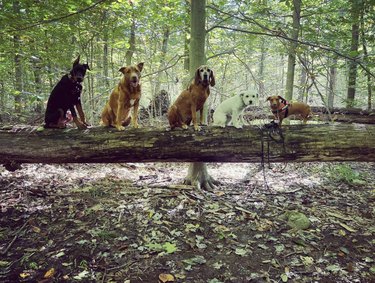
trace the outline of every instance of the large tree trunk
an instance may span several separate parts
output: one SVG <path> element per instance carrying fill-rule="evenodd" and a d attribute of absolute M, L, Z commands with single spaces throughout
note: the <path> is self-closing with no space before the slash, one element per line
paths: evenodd
<path fill-rule="evenodd" d="M 300 29 L 300 23 L 301 3 L 302 5 L 301 0 L 293 0 L 293 21 L 291 37 L 294 41 L 291 41 L 289 45 L 288 58 L 287 80 L 286 83 L 286 98 L 287 100 L 291 100 L 293 96 L 294 77 L 296 60 L 296 56 L 297 42 Z"/>
<path fill-rule="evenodd" d="M 191 36 L 190 40 L 189 63 L 189 67 L 190 77 L 193 78 L 196 70 L 200 65 L 205 64 L 206 60 L 205 55 L 205 39 L 206 33 L 205 24 L 206 14 L 205 10 L 206 0 L 191 0 Z"/>
<path fill-rule="evenodd" d="M 39 131 L 31 127 L 9 130 L 0 130 L 0 164 L 6 164 L 11 162 L 26 163 L 111 163 L 134 162 L 196 162 L 189 170 L 189 182 L 196 185 L 203 186 L 212 181 L 207 173 L 204 162 L 261 162 L 262 154 L 262 139 L 264 143 L 264 156 L 267 156 L 267 141 L 270 145 L 270 162 L 294 161 L 299 162 L 324 161 L 375 161 L 375 125 L 345 124 L 321 125 L 307 125 L 285 126 L 283 130 L 285 149 L 280 136 L 276 133 L 270 133 L 267 129 L 262 130 L 255 126 L 247 126 L 240 130 L 233 127 L 203 127 L 202 131 L 197 132 L 192 129 L 168 131 L 162 128 L 129 129 L 122 133 L 112 128 L 96 127 L 83 131 L 75 129 L 60 130 L 50 129 Z"/>
<path fill-rule="evenodd" d="M 190 40 L 189 61 L 189 69 L 190 77 L 193 78 L 196 70 L 199 66 L 206 63 L 205 52 L 205 42 L 206 30 L 205 26 L 206 16 L 206 0 L 191 0 L 191 36 Z M 192 163 L 189 165 L 188 174 L 185 179 L 185 183 L 190 184 L 194 184 L 197 189 L 203 188 L 204 189 L 209 189 L 213 187 L 213 181 L 211 177 L 208 173 L 206 164 L 202 163 Z M 204 120 L 208 119 L 206 116 Z M 206 113 L 208 111 L 203 111 Z"/>

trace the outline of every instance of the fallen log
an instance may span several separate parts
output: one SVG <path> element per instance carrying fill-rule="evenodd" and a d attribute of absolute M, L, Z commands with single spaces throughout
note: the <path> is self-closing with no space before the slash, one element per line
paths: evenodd
<path fill-rule="evenodd" d="M 54 129 L 46 129 L 39 131 L 35 128 L 30 127 L 8 130 L 0 130 L 0 164 L 19 163 L 111 163 L 134 162 L 260 162 L 262 157 L 266 154 L 268 143 L 270 147 L 269 156 L 271 162 L 293 161 L 302 162 L 319 161 L 323 162 L 334 161 L 358 161 L 375 162 L 375 125 L 345 124 L 299 125 L 283 126 L 282 136 L 270 130 L 253 126 L 247 126 L 242 129 L 209 127 L 204 127 L 197 133 L 193 129 L 172 131 L 161 128 L 126 129 L 123 133 L 111 128 L 95 127 L 82 131 L 75 129 L 58 130 Z M 262 152 L 262 142 L 264 147 Z"/>
<path fill-rule="evenodd" d="M 320 107 L 313 106 L 311 109 L 313 114 L 310 120 L 325 122 L 355 123 L 364 124 L 375 124 L 375 111 L 369 111 L 360 109 L 352 108 L 349 109 L 345 108 L 333 108 L 329 109 L 330 116 L 325 107 Z M 253 107 L 251 106 L 246 109 L 244 116 L 248 122 L 255 119 L 264 119 L 266 118 L 270 120 L 274 119 L 274 117 L 270 111 L 266 111 L 260 107 Z M 292 115 L 287 119 L 294 120 L 300 120 L 300 118 L 295 116 L 296 115 Z M 330 117 L 332 117 L 332 121 L 330 121 Z"/>

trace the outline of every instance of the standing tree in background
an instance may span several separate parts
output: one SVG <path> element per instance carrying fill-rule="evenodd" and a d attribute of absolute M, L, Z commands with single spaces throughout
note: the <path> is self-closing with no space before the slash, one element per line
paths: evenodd
<path fill-rule="evenodd" d="M 291 100 L 293 96 L 294 77 L 296 60 L 296 50 L 298 45 L 297 41 L 300 30 L 301 6 L 302 3 L 301 0 L 293 0 L 293 15 L 292 32 L 291 36 L 292 40 L 289 45 L 288 56 L 288 67 L 287 71 L 286 92 L 286 99 Z"/>
<path fill-rule="evenodd" d="M 351 0 L 351 9 L 352 31 L 351 44 L 350 53 L 351 57 L 356 58 L 357 56 L 359 44 L 359 20 L 361 1 L 363 0 Z M 351 60 L 349 64 L 349 72 L 348 83 L 347 98 L 346 107 L 349 108 L 354 106 L 354 102 L 356 86 L 357 72 L 357 63 L 355 60 Z"/>
<path fill-rule="evenodd" d="M 15 70 L 14 83 L 14 90 L 15 88 L 14 97 L 14 109 L 15 113 L 20 114 L 22 108 L 21 107 L 21 98 L 23 90 L 22 76 L 21 55 L 21 39 L 20 34 L 16 33 L 13 37 L 14 57 L 14 66 Z M 19 15 L 20 13 L 20 5 L 19 1 L 14 1 L 13 4 L 13 10 L 15 15 Z"/>
<path fill-rule="evenodd" d="M 189 69 L 190 77 L 193 78 L 196 70 L 199 66 L 206 63 L 205 52 L 205 42 L 206 30 L 205 28 L 206 14 L 205 10 L 206 6 L 206 0 L 191 0 L 191 37 L 190 41 L 189 64 Z M 214 187 L 214 181 L 208 173 L 207 167 L 206 163 L 198 162 L 189 164 L 188 174 L 185 180 L 185 184 L 194 185 L 198 189 L 210 189 Z"/>
<path fill-rule="evenodd" d="M 126 52 L 125 57 L 125 61 L 127 66 L 131 65 L 132 61 L 132 58 L 135 51 L 136 37 L 135 39 L 136 35 L 135 32 L 136 28 L 135 9 L 134 5 L 132 1 L 129 1 L 129 2 L 131 6 L 131 17 L 132 21 L 130 33 L 129 42 L 128 41 L 129 46 L 128 50 Z"/>

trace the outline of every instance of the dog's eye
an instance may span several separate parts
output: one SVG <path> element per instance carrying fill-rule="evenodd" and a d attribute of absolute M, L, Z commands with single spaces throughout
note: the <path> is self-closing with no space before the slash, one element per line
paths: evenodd
<path fill-rule="evenodd" d="M 246 98 L 250 97 L 248 96 L 250 95 L 246 95 Z"/>
<path fill-rule="evenodd" d="M 255 98 L 255 95 L 251 96 L 254 98 Z"/>
<path fill-rule="evenodd" d="M 211 72 L 211 70 L 209 69 L 206 70 L 209 72 Z"/>

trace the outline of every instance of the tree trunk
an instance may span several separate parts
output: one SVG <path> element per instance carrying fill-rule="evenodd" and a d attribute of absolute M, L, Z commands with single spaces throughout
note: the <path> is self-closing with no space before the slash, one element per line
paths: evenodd
<path fill-rule="evenodd" d="M 164 29 L 162 42 L 161 53 L 159 63 L 161 69 L 164 68 L 164 64 L 168 48 L 168 43 L 170 34 L 170 30 L 168 26 L 167 25 Z M 160 93 L 161 89 L 161 74 L 158 74 L 156 78 L 155 85 L 153 101 L 153 104 L 155 104 L 155 100 Z M 153 106 L 155 107 L 154 111 L 158 116 L 162 116 L 162 110 L 160 106 L 159 109 L 156 109 L 155 105 Z"/>
<path fill-rule="evenodd" d="M 266 50 L 266 46 L 264 37 L 261 37 L 261 54 L 259 66 L 259 71 L 258 75 L 259 79 L 259 98 L 263 100 L 265 100 L 265 85 L 264 87 L 265 77 L 264 73 L 265 66 Z"/>
<path fill-rule="evenodd" d="M 329 59 L 329 65 L 328 84 L 328 95 L 327 104 L 329 108 L 333 108 L 334 102 L 334 98 L 336 90 L 337 72 L 336 63 L 337 65 L 337 58 L 332 58 L 334 59 Z"/>
<path fill-rule="evenodd" d="M 105 25 L 105 26 L 103 29 L 103 73 L 106 90 L 108 90 L 110 87 L 109 76 L 109 68 L 108 64 L 109 60 L 108 43 L 109 36 L 108 31 L 109 28 L 106 26 L 108 22 L 108 12 L 106 9 L 103 13 L 103 21 Z"/>
<path fill-rule="evenodd" d="M 16 33 L 13 37 L 14 51 L 14 59 L 15 75 L 14 80 L 15 78 L 14 85 L 15 90 L 14 101 L 14 109 L 16 114 L 20 114 L 22 107 L 21 102 L 22 104 L 22 96 L 23 88 L 22 75 L 21 54 L 21 43 L 20 45 L 21 40 L 20 36 Z M 20 8 L 19 1 L 14 1 L 13 4 L 13 10 L 15 15 L 19 15 L 20 13 Z"/>
<path fill-rule="evenodd" d="M 205 42 L 206 30 L 205 26 L 206 16 L 206 0 L 191 0 L 191 36 L 190 40 L 189 61 L 189 69 L 190 77 L 193 78 L 196 70 L 199 66 L 206 63 L 205 52 Z M 214 182 L 211 177 L 208 173 L 206 164 L 198 162 L 194 162 L 189 165 L 188 174 L 185 179 L 185 183 L 190 184 L 194 184 L 197 189 L 211 189 Z"/>
<path fill-rule="evenodd" d="M 247 126 L 240 130 L 233 127 L 203 127 L 202 131 L 197 132 L 192 129 L 168 131 L 162 128 L 129 129 L 122 133 L 112 128 L 98 127 L 83 131 L 75 129 L 58 130 L 54 129 L 47 129 L 40 131 L 30 127 L 8 130 L 0 130 L 0 164 L 6 164 L 11 162 L 26 163 L 112 163 L 135 162 L 193 162 L 189 169 L 188 182 L 197 185 L 197 181 L 202 188 L 212 181 L 207 172 L 205 162 L 261 162 L 262 154 L 262 138 L 264 142 L 264 156 L 267 157 L 267 142 L 270 142 L 270 162 L 294 161 L 298 162 L 362 161 L 375 162 L 375 125 L 343 124 L 321 125 L 296 125 L 283 127 L 283 133 L 285 144 L 285 150 L 278 134 L 262 130 L 255 126 Z"/>
<path fill-rule="evenodd" d="M 368 52 L 367 47 L 367 43 L 365 31 L 365 23 L 364 19 L 365 7 L 361 11 L 361 33 L 362 45 L 364 56 L 363 61 L 368 64 L 369 62 Z M 366 76 L 367 78 L 367 90 L 368 96 L 367 105 L 367 109 L 370 111 L 372 108 L 372 79 L 370 73 L 367 72 Z"/>
<path fill-rule="evenodd" d="M 42 69 L 41 66 L 41 62 L 40 58 L 33 57 L 31 60 L 33 68 L 34 77 L 35 87 L 35 95 L 37 96 L 36 105 L 34 109 L 36 113 L 41 114 L 42 114 L 43 106 L 43 102 L 41 98 L 42 88 L 42 80 L 41 73 Z"/>
<path fill-rule="evenodd" d="M 351 13 L 352 19 L 352 31 L 351 48 L 350 50 L 352 59 L 356 59 L 359 45 L 359 12 L 360 8 L 357 0 L 352 0 L 352 9 Z M 357 63 L 355 60 L 351 60 L 349 63 L 348 87 L 347 94 L 347 98 L 346 105 L 348 109 L 354 106 L 355 92 L 356 88 L 357 70 Z"/>
<path fill-rule="evenodd" d="M 301 4 L 301 0 L 293 0 L 293 20 L 291 38 L 296 41 L 291 41 L 289 45 L 288 58 L 287 80 L 286 83 L 286 98 L 287 100 L 291 100 L 293 96 L 294 76 L 295 70 L 296 56 L 297 42 L 300 29 L 300 22 Z"/>
<path fill-rule="evenodd" d="M 300 81 L 300 88 L 298 100 L 301 101 L 305 101 L 303 100 L 307 99 L 308 93 L 308 82 L 307 71 L 305 67 L 301 68 Z M 303 60 L 303 64 L 306 65 L 306 60 L 301 57 L 301 60 Z"/>
<path fill-rule="evenodd" d="M 4 109 L 5 107 L 5 87 L 4 80 L 2 79 L 0 79 L 0 109 Z M 1 112 L 0 114 L 0 122 L 1 120 Z"/>
<path fill-rule="evenodd" d="M 136 25 L 134 15 L 134 11 L 132 13 L 132 23 L 130 33 L 129 43 L 129 47 L 127 51 L 126 52 L 125 58 L 126 60 L 126 65 L 128 66 L 132 64 L 132 57 L 135 51 L 135 33 Z M 131 5 L 133 5 L 132 3 Z M 134 9 L 134 7 L 132 8 Z"/>
<path fill-rule="evenodd" d="M 205 38 L 206 34 L 205 23 L 206 16 L 205 11 L 206 0 L 191 0 L 191 32 L 189 58 L 190 63 L 189 66 L 190 77 L 194 78 L 194 73 L 199 66 L 206 63 L 205 52 Z"/>
<path fill-rule="evenodd" d="M 188 174 L 185 178 L 184 184 L 191 185 L 200 190 L 201 189 L 208 189 L 213 188 L 216 186 L 218 182 L 211 177 L 208 172 L 207 165 L 206 163 L 200 162 L 193 162 L 195 163 L 191 163 L 188 170 Z"/>

